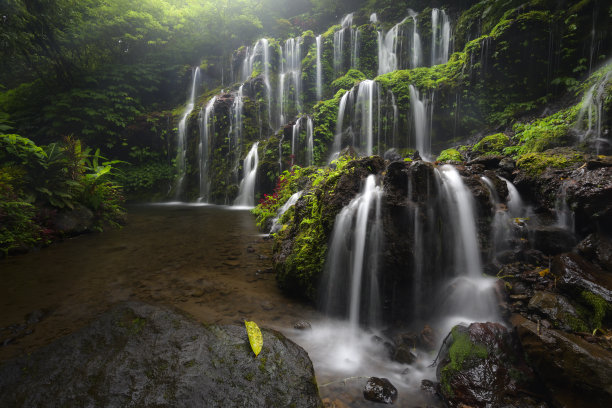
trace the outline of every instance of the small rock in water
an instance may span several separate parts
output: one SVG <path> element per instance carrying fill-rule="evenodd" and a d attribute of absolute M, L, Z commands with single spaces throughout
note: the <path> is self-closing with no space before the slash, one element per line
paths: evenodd
<path fill-rule="evenodd" d="M 424 379 L 423 378 L 420 389 L 431 394 L 436 394 L 436 386 L 434 382 L 430 380 Z"/>
<path fill-rule="evenodd" d="M 411 364 L 416 361 L 416 357 L 411 351 L 409 346 L 402 344 L 395 349 L 393 356 L 393 360 L 403 364 Z"/>
<path fill-rule="evenodd" d="M 300 330 L 311 330 L 312 328 L 311 324 L 308 321 L 302 320 L 294 324 L 294 328 Z"/>
<path fill-rule="evenodd" d="M 398 393 L 397 389 L 393 386 L 389 380 L 385 378 L 371 377 L 370 376 L 363 391 L 364 398 L 371 401 L 376 402 L 391 404 L 397 399 Z"/>
<path fill-rule="evenodd" d="M 426 324 L 422 330 L 419 337 L 419 341 L 421 346 L 427 350 L 431 351 L 436 348 L 437 338 L 435 331 L 428 325 Z"/>

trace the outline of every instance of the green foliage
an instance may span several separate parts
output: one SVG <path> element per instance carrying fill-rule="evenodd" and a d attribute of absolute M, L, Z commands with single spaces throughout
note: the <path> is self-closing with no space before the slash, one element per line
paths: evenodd
<path fill-rule="evenodd" d="M 559 148 L 538 153 L 527 153 L 519 157 L 516 162 L 517 167 L 532 176 L 537 176 L 549 168 L 558 169 L 566 168 L 583 160 L 583 156 L 577 152 L 570 149 L 559 151 Z"/>
<path fill-rule="evenodd" d="M 515 134 L 513 140 L 517 145 L 509 147 L 504 150 L 504 154 L 512 154 L 518 156 L 528 153 L 534 153 L 539 152 L 559 146 L 564 145 L 569 141 L 568 131 L 574 122 L 579 109 L 578 104 L 571 107 L 557 112 L 545 118 L 534 121 L 530 123 L 516 123 L 513 127 Z"/>
<path fill-rule="evenodd" d="M 472 148 L 472 152 L 481 155 L 497 155 L 502 154 L 503 149 L 509 142 L 509 138 L 505 134 L 501 133 L 491 135 L 487 136 L 482 139 Z"/>
<path fill-rule="evenodd" d="M 44 209 L 48 212 L 71 209 L 83 206 L 93 211 L 95 218 L 94 228 L 101 230 L 105 225 L 116 225 L 124 217 L 124 210 L 121 206 L 123 199 L 117 185 L 113 181 L 113 166 L 118 161 L 104 161 L 98 148 L 92 155 L 89 149 L 82 149 L 80 141 L 67 136 L 62 142 L 40 147 L 27 138 L 14 135 L 0 135 L 0 191 L 0 205 L 2 209 L 3 226 L 1 246 L 5 252 L 18 247 L 28 247 L 47 242 L 48 238 L 41 235 L 45 230 L 42 219 L 38 219 L 37 214 Z"/>
<path fill-rule="evenodd" d="M 342 89 L 346 90 L 350 90 L 352 88 L 358 83 L 368 78 L 361 72 L 355 69 L 351 69 L 343 76 L 338 78 L 332 82 L 332 86 L 334 93 Z"/>
<path fill-rule="evenodd" d="M 450 161 L 464 161 L 464 160 L 461 154 L 458 150 L 452 148 L 450 149 L 443 150 L 437 158 L 437 161 L 443 162 Z"/>
<path fill-rule="evenodd" d="M 163 185 L 167 185 L 173 181 L 176 172 L 174 166 L 166 162 L 151 160 L 138 165 L 122 167 L 123 171 L 119 178 L 120 182 L 127 194 L 140 193 L 146 192 L 151 193 Z"/>

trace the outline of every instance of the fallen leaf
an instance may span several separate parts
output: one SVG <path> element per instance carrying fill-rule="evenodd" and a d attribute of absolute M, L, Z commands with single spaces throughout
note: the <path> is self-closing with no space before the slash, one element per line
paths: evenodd
<path fill-rule="evenodd" d="M 255 322 L 251 321 L 245 321 L 245 324 L 251 347 L 253 351 L 256 356 L 260 353 L 263 345 L 263 339 L 262 334 L 258 326 Z"/>

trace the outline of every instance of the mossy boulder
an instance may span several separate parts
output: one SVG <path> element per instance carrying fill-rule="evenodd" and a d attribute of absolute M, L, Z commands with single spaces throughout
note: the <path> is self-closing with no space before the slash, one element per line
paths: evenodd
<path fill-rule="evenodd" d="M 521 390 L 534 390 L 536 386 L 534 374 L 521 357 L 520 349 L 516 340 L 508 329 L 497 323 L 473 323 L 468 326 L 456 326 L 451 330 L 440 351 L 436 375 L 440 382 L 439 391 L 446 403 L 451 407 L 469 406 L 473 407 L 506 406 L 537 407 L 541 401 L 527 393 L 521 393 Z"/>
<path fill-rule="evenodd" d="M 453 148 L 443 150 L 437 158 L 437 161 L 443 162 L 447 162 L 451 161 L 456 162 L 461 162 L 463 161 L 463 157 L 461 153 L 457 150 Z"/>
<path fill-rule="evenodd" d="M 191 406 L 223 407 L 234 406 L 271 407 L 322 407 L 312 365 L 305 351 L 276 331 L 263 329 L 263 349 L 257 358 L 253 355 L 244 326 L 222 326 L 204 325 L 178 312 L 137 302 L 127 302 L 104 314 L 90 325 L 35 352 L 0 365 L 0 405 L 7 407 L 20 406 Z"/>
<path fill-rule="evenodd" d="M 472 155 L 500 155 L 505 147 L 509 144 L 509 137 L 502 133 L 498 133 L 492 135 L 486 136 L 473 146 L 472 151 Z"/>
<path fill-rule="evenodd" d="M 583 156 L 580 152 L 570 149 L 553 149 L 538 153 L 527 153 L 519 157 L 516 161 L 516 165 L 520 170 L 525 171 L 529 176 L 536 177 L 548 169 L 564 169 L 569 167 L 574 164 L 579 163 L 583 160 Z"/>

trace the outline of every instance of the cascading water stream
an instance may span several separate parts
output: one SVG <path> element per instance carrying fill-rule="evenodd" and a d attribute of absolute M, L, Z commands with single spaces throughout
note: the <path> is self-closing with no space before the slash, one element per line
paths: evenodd
<path fill-rule="evenodd" d="M 299 191 L 293 194 L 278 211 L 276 217 L 273 219 L 271 228 L 269 234 L 273 234 L 279 231 L 282 226 L 280 223 L 281 218 L 290 207 L 294 206 L 303 193 L 303 191 Z"/>
<path fill-rule="evenodd" d="M 525 217 L 529 210 L 524 204 L 520 194 L 516 187 L 508 180 L 502 177 L 500 177 L 506 184 L 508 191 L 508 200 L 507 204 L 509 213 L 512 218 L 516 218 Z"/>
<path fill-rule="evenodd" d="M 454 221 L 452 238 L 454 243 L 453 270 L 454 277 L 448 283 L 443 299 L 441 315 L 445 317 L 444 332 L 448 332 L 452 326 L 460 322 L 489 321 L 498 321 L 495 297 L 493 291 L 494 279 L 482 276 L 482 271 L 477 232 L 471 193 L 464 184 L 458 172 L 453 166 L 445 165 L 436 170 L 442 184 L 442 197 L 450 220 Z"/>
<path fill-rule="evenodd" d="M 237 92 L 234 96 L 234 100 L 231 109 L 231 115 L 230 140 L 231 140 L 230 149 L 233 155 L 233 160 L 234 164 L 232 170 L 234 178 L 234 182 L 238 182 L 237 176 L 240 158 L 242 154 L 243 132 L 243 125 L 244 89 L 244 84 L 241 84 Z"/>
<path fill-rule="evenodd" d="M 380 75 L 397 70 L 399 66 L 398 63 L 398 55 L 401 50 L 400 41 L 401 43 L 402 32 L 401 28 L 407 19 L 407 17 L 397 24 L 385 35 L 380 31 L 377 33 L 378 41 L 378 60 L 379 64 L 378 69 L 378 74 Z"/>
<path fill-rule="evenodd" d="M 417 30 L 417 16 L 419 15 L 412 10 L 408 8 L 409 15 L 413 21 L 412 44 L 412 50 L 411 55 L 410 68 L 415 68 L 421 66 L 422 62 L 422 47 L 421 43 L 420 36 Z"/>
<path fill-rule="evenodd" d="M 512 237 L 510 226 L 510 217 L 499 197 L 495 185 L 491 179 L 483 175 L 481 179 L 484 183 L 489 191 L 491 204 L 494 212 L 491 223 L 491 246 L 491 252 L 490 256 L 491 258 L 501 251 L 509 248 L 509 242 Z"/>
<path fill-rule="evenodd" d="M 192 82 L 190 96 L 185 108 L 184 113 L 178 125 L 177 150 L 177 180 L 175 188 L 175 198 L 180 199 L 183 192 L 183 186 L 186 173 L 186 143 L 187 119 L 193 110 L 195 105 L 196 92 L 200 77 L 200 68 L 196 67 L 192 72 Z"/>
<path fill-rule="evenodd" d="M 412 115 L 414 127 L 415 141 L 415 147 L 424 159 L 429 160 L 431 151 L 430 144 L 430 126 L 431 118 L 433 115 L 433 103 L 431 111 L 428 108 L 428 102 L 426 98 L 421 99 L 419 92 L 412 84 L 409 87 L 411 106 Z"/>
<path fill-rule="evenodd" d="M 342 147 L 342 137 L 344 117 L 347 105 L 347 101 L 351 95 L 351 91 L 347 91 L 342 97 L 339 104 L 338 114 L 336 124 L 336 129 L 332 151 L 333 151 L 330 158 L 330 162 L 337 157 Z"/>
<path fill-rule="evenodd" d="M 360 323 L 365 322 L 371 326 L 380 324 L 380 299 L 378 279 L 378 260 L 382 247 L 382 228 L 381 209 L 382 189 L 376 185 L 376 175 L 368 175 L 361 192 L 336 216 L 323 280 L 323 308 L 327 314 L 348 318 L 351 326 L 357 329 Z M 348 283 L 350 292 L 345 291 Z"/>
<path fill-rule="evenodd" d="M 312 166 L 314 163 L 314 124 L 312 118 L 309 116 L 307 119 L 307 139 L 306 162 L 306 166 Z"/>
<path fill-rule="evenodd" d="M 259 161 L 257 148 L 259 142 L 255 142 L 244 161 L 243 170 L 244 175 L 239 188 L 239 193 L 234 203 L 235 206 L 246 207 L 254 207 L 254 199 L 255 185 Z"/>
<path fill-rule="evenodd" d="M 300 123 L 302 118 L 301 117 L 296 120 L 296 121 L 292 128 L 291 152 L 291 166 L 292 168 L 295 163 L 297 145 L 299 142 L 300 127 Z"/>
<path fill-rule="evenodd" d="M 322 69 L 321 57 L 322 47 L 322 36 L 318 35 L 316 38 L 316 96 L 318 101 L 322 100 L 322 80 L 323 82 Z"/>
<path fill-rule="evenodd" d="M 333 43 L 334 47 L 333 60 L 333 64 L 336 78 L 340 72 L 344 70 L 344 38 L 346 30 L 353 30 L 352 29 L 354 12 L 343 17 L 340 24 L 342 28 L 334 33 Z M 351 52 L 353 47 L 353 39 L 354 35 L 352 31 L 351 32 Z"/>
<path fill-rule="evenodd" d="M 291 94 L 293 90 L 293 95 L 294 113 L 298 114 L 302 111 L 301 102 L 302 75 L 301 52 L 301 48 L 303 41 L 302 37 L 287 39 L 284 46 L 281 50 L 279 76 L 279 125 L 285 124 L 285 113 L 288 111 Z M 290 83 L 286 85 L 287 79 L 290 79 Z"/>
<path fill-rule="evenodd" d="M 214 119 L 214 106 L 218 97 L 213 96 L 207 104 L 205 108 L 200 112 L 200 137 L 198 149 L 199 155 L 199 201 L 205 202 L 209 197 L 209 186 L 208 173 L 210 153 L 210 145 L 211 135 L 214 135 L 214 120 L 211 124 L 211 114 Z"/>
<path fill-rule="evenodd" d="M 448 57 L 450 45 L 450 31 L 451 33 L 450 21 L 445 11 L 433 7 L 432 12 L 432 28 L 431 51 L 431 66 L 445 63 L 448 61 Z"/>
<path fill-rule="evenodd" d="M 608 70 L 585 94 L 582 101 L 580 110 L 577 119 L 575 127 L 581 133 L 580 141 L 591 140 L 596 144 L 596 154 L 599 154 L 600 143 L 607 141 L 603 138 L 602 125 L 604 117 L 604 106 L 606 95 L 606 88 L 608 84 L 612 79 L 612 70 Z M 586 130 L 584 128 L 584 120 L 586 114 L 587 120 Z M 612 62 L 608 62 L 605 66 L 609 66 Z"/>
<path fill-rule="evenodd" d="M 359 140 L 355 140 L 353 143 L 354 146 L 360 148 L 365 155 L 369 156 L 373 154 L 374 122 L 373 118 L 375 85 L 377 84 L 372 80 L 364 80 L 359 84 L 357 94 L 355 105 L 355 108 L 361 119 L 361 123 L 359 135 Z"/>

